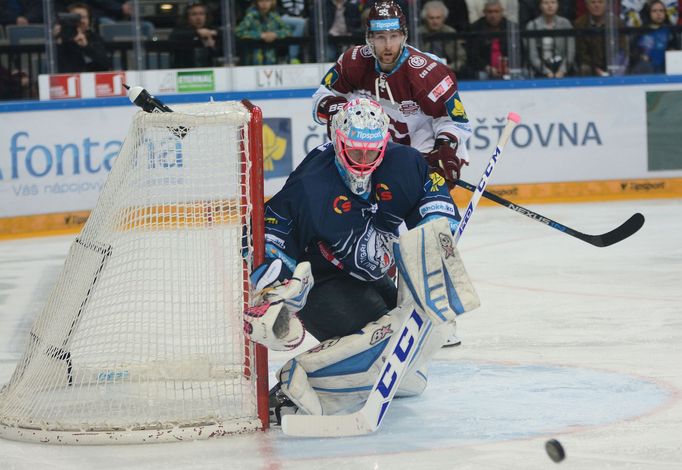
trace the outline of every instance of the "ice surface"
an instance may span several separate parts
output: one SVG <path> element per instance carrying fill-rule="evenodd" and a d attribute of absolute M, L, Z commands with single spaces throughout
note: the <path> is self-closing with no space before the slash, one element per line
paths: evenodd
<path fill-rule="evenodd" d="M 682 247 L 682 199 L 570 205 L 536 205 L 532 209 L 573 228 L 594 234 L 608 231 L 639 210 L 648 219 L 641 231 L 627 240 L 608 248 L 597 248 L 502 208 L 479 208 L 458 246 L 481 299 L 483 307 L 462 317 L 458 324 L 463 346 L 441 350 L 432 367 L 429 387 L 422 397 L 395 401 L 378 433 L 365 437 L 330 439 L 300 439 L 284 436 L 278 430 L 211 441 L 137 446 L 64 447 L 0 441 L 0 469 L 62 468 L 79 470 L 92 469 L 321 469 L 543 469 L 555 466 L 544 452 L 544 442 L 553 436 L 563 443 L 567 456 L 562 469 L 682 469 Z M 58 237 L 0 242 L 0 382 L 6 383 L 22 350 L 29 326 L 45 299 L 70 244 L 71 237 Z M 270 358 L 272 371 L 289 356 L 277 353 Z"/>

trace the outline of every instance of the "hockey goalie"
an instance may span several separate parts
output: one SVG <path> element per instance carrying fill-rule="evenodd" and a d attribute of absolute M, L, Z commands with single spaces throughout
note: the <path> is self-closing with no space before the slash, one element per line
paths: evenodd
<path fill-rule="evenodd" d="M 301 344 L 307 331 L 321 343 L 290 360 L 276 373 L 279 381 L 271 391 L 271 419 L 279 421 L 283 413 L 296 413 L 295 417 L 348 415 L 367 405 L 371 393 L 402 396 L 419 395 L 427 385 L 428 362 L 452 332 L 455 317 L 480 305 L 452 238 L 460 219 L 443 178 L 429 168 L 421 153 L 410 147 L 389 142 L 388 118 L 379 104 L 368 99 L 357 99 L 347 103 L 332 119 L 332 141 L 313 150 L 289 177 L 285 185 L 265 206 L 266 262 L 254 269 L 251 277 L 257 293 L 253 306 L 245 313 L 245 330 L 252 340 L 278 351 L 290 350 Z M 395 263 L 400 271 L 398 287 L 388 272 Z M 398 230 L 403 222 L 409 230 L 398 236 Z M 380 420 L 386 407 L 382 405 Z"/>

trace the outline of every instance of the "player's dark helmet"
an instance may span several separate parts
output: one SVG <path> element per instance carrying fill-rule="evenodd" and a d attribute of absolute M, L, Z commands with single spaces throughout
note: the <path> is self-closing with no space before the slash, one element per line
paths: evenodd
<path fill-rule="evenodd" d="M 407 20 L 400 6 L 392 0 L 377 0 L 375 4 L 369 10 L 366 21 L 366 39 L 374 32 L 383 31 L 392 31 L 399 30 L 407 37 L 408 33 L 407 24 Z"/>

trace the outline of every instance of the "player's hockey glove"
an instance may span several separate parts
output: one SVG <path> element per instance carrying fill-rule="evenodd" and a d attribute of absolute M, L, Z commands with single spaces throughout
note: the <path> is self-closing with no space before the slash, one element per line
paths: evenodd
<path fill-rule="evenodd" d="M 346 98 L 335 96 L 329 96 L 320 100 L 317 107 L 317 114 L 318 120 L 327 124 L 327 134 L 330 139 L 332 138 L 331 133 L 331 118 L 339 111 L 340 111 L 347 102 Z"/>
<path fill-rule="evenodd" d="M 294 349 L 302 343 L 305 335 L 304 326 L 296 314 L 305 305 L 308 294 L 314 283 L 309 262 L 304 262 L 297 265 L 292 277 L 282 283 L 278 282 L 256 293 L 253 305 L 244 312 L 244 331 L 251 340 L 264 345 L 272 350 L 283 351 Z"/>
<path fill-rule="evenodd" d="M 458 140 L 453 136 L 454 141 L 448 138 L 437 138 L 435 142 L 434 149 L 425 155 L 427 163 L 440 175 L 445 179 L 450 189 L 454 188 L 455 184 L 460 177 L 460 172 L 463 165 L 470 164 L 457 156 Z"/>

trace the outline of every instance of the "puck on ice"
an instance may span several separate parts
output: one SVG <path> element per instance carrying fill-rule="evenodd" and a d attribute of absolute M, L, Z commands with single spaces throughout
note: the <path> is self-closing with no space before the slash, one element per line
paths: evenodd
<path fill-rule="evenodd" d="M 565 457 L 565 452 L 563 447 L 559 441 L 555 439 L 549 439 L 545 444 L 545 448 L 548 455 L 554 462 L 558 463 L 562 461 Z"/>

